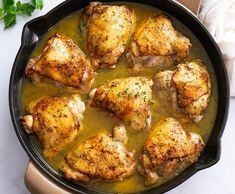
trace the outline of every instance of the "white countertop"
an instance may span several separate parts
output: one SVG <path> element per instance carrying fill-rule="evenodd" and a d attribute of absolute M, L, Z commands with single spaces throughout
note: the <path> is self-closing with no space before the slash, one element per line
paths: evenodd
<path fill-rule="evenodd" d="M 21 35 L 23 25 L 34 17 L 45 14 L 51 9 L 62 1 L 62 0 L 45 1 L 44 10 L 35 12 L 32 17 L 19 17 L 16 26 L 8 30 L 3 31 L 3 23 L 0 23 L 0 79 L 1 77 L 0 86 L 0 130 L 1 130 L 0 137 L 0 186 L 1 190 L 0 193 L 9 194 L 24 194 L 28 192 L 24 184 L 24 174 L 28 161 L 28 157 L 21 146 L 15 134 L 10 118 L 8 102 L 8 87 L 10 74 L 13 62 L 20 45 Z M 222 152 L 220 161 L 215 165 L 208 169 L 199 172 L 176 188 L 169 192 L 169 194 L 180 194 L 184 193 L 197 194 L 206 194 L 210 193 L 217 194 L 234 194 L 235 192 L 234 176 L 235 172 L 235 128 L 234 130 L 235 122 L 235 98 L 230 100 L 230 110 L 227 125 L 222 138 Z"/>

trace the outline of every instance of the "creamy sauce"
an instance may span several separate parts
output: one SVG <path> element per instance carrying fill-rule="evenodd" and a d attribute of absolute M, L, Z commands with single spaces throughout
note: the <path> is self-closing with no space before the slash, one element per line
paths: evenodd
<path fill-rule="evenodd" d="M 183 24 L 171 17 L 173 21 L 173 24 L 176 29 L 190 38 L 193 46 L 189 54 L 188 60 L 199 58 L 203 60 L 207 66 L 211 77 L 212 85 L 212 94 L 209 106 L 205 112 L 203 120 L 197 124 L 193 123 L 189 124 L 186 128 L 187 130 L 199 133 L 203 138 L 206 143 L 213 127 L 217 111 L 217 88 L 212 65 L 203 47 L 192 33 Z M 84 115 L 83 128 L 73 142 L 69 145 L 54 159 L 47 162 L 57 171 L 65 155 L 74 148 L 77 144 L 91 136 L 100 133 L 104 133 L 111 134 L 113 125 L 118 122 L 118 119 L 114 117 L 109 117 L 105 112 L 89 108 L 87 105 L 86 110 Z M 72 38 L 75 43 L 87 54 L 86 46 L 82 34 L 79 29 L 82 10 L 80 10 L 66 17 L 60 21 L 45 34 L 39 42 L 32 53 L 31 57 L 37 56 L 43 49 L 49 37 L 50 37 L 56 33 L 60 33 Z M 84 186 L 98 191 L 115 192 L 122 192 L 126 193 L 135 192 L 148 189 L 149 187 L 144 187 L 144 179 L 136 172 L 134 175 L 119 182 L 113 182 L 95 181 Z M 115 78 L 121 78 L 140 75 L 152 78 L 160 68 L 155 68 L 145 69 L 137 73 L 133 73 L 128 67 L 125 57 L 124 56 L 119 59 L 116 69 L 98 69 L 93 88 Z M 46 83 L 39 87 L 34 86 L 29 79 L 23 79 L 22 96 L 22 104 L 23 110 L 32 101 L 36 100 L 44 96 L 68 96 L 72 93 L 66 93 L 66 91 L 50 83 Z M 149 132 L 145 131 L 137 132 L 131 132 L 127 127 L 127 131 L 128 142 L 126 146 L 129 151 L 135 150 L 135 155 L 137 160 L 143 144 Z M 159 10 L 148 6 L 130 3 L 126 3 L 130 8 L 134 9 L 137 17 L 137 27 L 146 18 L 154 15 L 160 12 Z M 153 99 L 154 103 L 151 108 L 152 114 L 152 128 L 159 119 L 170 115 L 166 108 L 162 107 L 153 91 Z M 42 149 L 35 135 L 33 135 L 29 138 L 41 154 L 42 153 Z M 172 176 L 161 178 L 154 186 L 160 185 L 173 177 Z M 85 102 L 89 96 L 83 94 L 82 98 Z M 169 69 L 174 69 L 174 67 L 170 67 Z"/>

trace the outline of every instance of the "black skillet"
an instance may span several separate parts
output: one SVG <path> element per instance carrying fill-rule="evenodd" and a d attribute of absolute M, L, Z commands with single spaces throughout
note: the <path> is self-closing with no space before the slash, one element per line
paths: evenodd
<path fill-rule="evenodd" d="M 67 181 L 57 172 L 51 168 L 37 151 L 36 149 L 30 141 L 28 136 L 22 127 L 20 122 L 22 117 L 21 94 L 22 81 L 25 65 L 32 51 L 39 40 L 53 25 L 66 16 L 75 11 L 85 7 L 90 2 L 85 0 L 67 0 L 56 7 L 46 15 L 32 20 L 24 26 L 21 41 L 21 46 L 16 57 L 11 73 L 9 89 L 9 101 L 11 116 L 15 131 L 19 140 L 33 163 L 42 173 L 59 186 L 66 189 L 67 191 L 79 193 L 98 193 L 94 191 L 88 190 L 81 185 Z M 173 1 L 169 0 L 134 0 L 133 2 L 140 3 L 155 7 L 165 12 L 179 20 L 186 26 L 187 26 L 203 45 L 212 63 L 215 74 L 218 87 L 218 111 L 212 133 L 208 141 L 204 151 L 198 161 L 183 172 L 168 182 L 160 186 L 139 193 L 152 193 L 156 194 L 165 192 L 175 187 L 183 182 L 198 171 L 209 167 L 217 163 L 220 158 L 220 140 L 225 127 L 228 113 L 229 101 L 229 88 L 228 79 L 224 62 L 220 51 L 214 40 L 205 28 L 194 15 Z M 104 3 L 109 1 L 100 1 Z M 120 2 L 123 0 L 117 0 Z"/>

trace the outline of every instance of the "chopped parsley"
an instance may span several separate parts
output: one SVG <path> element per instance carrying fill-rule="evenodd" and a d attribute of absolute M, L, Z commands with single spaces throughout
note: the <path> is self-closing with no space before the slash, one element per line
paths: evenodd
<path fill-rule="evenodd" d="M 82 33 L 84 29 L 84 25 L 82 19 L 80 22 L 79 28 L 81 33 Z"/>

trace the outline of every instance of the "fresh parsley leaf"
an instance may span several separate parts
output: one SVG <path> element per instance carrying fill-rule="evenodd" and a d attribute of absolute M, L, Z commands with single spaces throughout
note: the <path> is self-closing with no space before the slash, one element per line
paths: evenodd
<path fill-rule="evenodd" d="M 29 3 L 21 3 L 19 0 L 16 4 L 16 13 L 19 14 L 25 14 L 31 16 L 31 15 L 35 9 L 35 7 Z"/>
<path fill-rule="evenodd" d="M 42 10 L 44 3 L 43 5 L 43 0 L 32 0 L 32 4 L 34 5 L 36 9 L 38 9 Z"/>
<path fill-rule="evenodd" d="M 16 15 L 12 14 L 8 14 L 4 16 L 5 29 L 10 27 L 13 26 L 16 22 Z"/>
<path fill-rule="evenodd" d="M 31 16 L 31 15 L 35 9 L 42 9 L 43 7 L 43 0 L 31 0 L 31 2 L 29 3 L 23 3 L 20 1 L 15 2 L 15 0 L 2 0 L 2 9 L 0 6 L 0 20 L 3 20 L 5 24 L 5 29 L 10 27 L 16 24 L 16 15 L 21 14 L 23 14 Z"/>
<path fill-rule="evenodd" d="M 0 20 L 2 20 L 4 16 L 4 12 L 3 8 L 0 8 Z"/>
<path fill-rule="evenodd" d="M 8 6 L 5 10 L 6 15 L 7 14 L 14 15 L 16 14 L 16 7 L 13 5 Z"/>
<path fill-rule="evenodd" d="M 13 5 L 14 5 L 15 1 L 14 3 L 14 0 L 2 0 L 2 5 L 4 10 L 7 10 L 8 8 L 9 7 Z"/>

